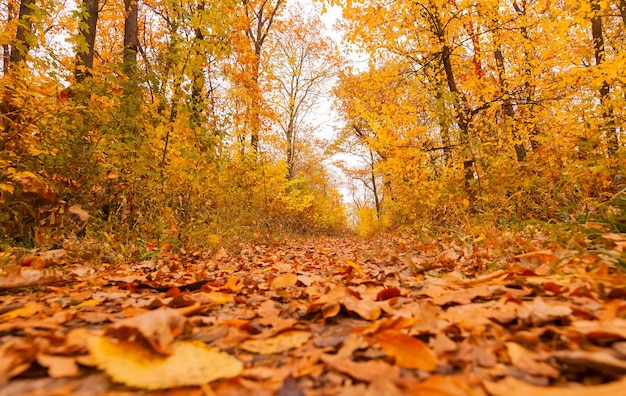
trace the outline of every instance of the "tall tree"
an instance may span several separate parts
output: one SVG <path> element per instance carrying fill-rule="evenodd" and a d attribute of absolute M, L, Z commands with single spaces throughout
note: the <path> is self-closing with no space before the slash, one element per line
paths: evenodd
<path fill-rule="evenodd" d="M 31 44 L 28 37 L 32 32 L 33 24 L 31 20 L 31 16 L 33 12 L 33 8 L 35 4 L 35 0 L 21 0 L 19 9 L 19 13 L 17 21 L 18 26 L 17 27 L 15 38 L 11 45 L 10 63 L 14 65 L 24 60 L 30 48 Z"/>
<path fill-rule="evenodd" d="M 124 0 L 124 8 L 125 12 L 124 25 L 123 56 L 123 68 L 126 73 L 130 75 L 132 74 L 136 66 L 138 52 L 139 48 L 138 29 L 138 0 Z"/>
<path fill-rule="evenodd" d="M 99 9 L 99 0 L 83 0 L 80 6 L 79 42 L 77 53 L 77 59 L 75 73 L 75 78 L 78 83 L 83 82 L 86 78 L 91 76 L 91 70 L 93 66 L 97 25 Z"/>
<path fill-rule="evenodd" d="M 605 132 L 608 144 L 608 151 L 611 156 L 615 156 L 619 147 L 618 132 L 615 123 L 613 111 L 610 102 L 610 83 L 604 78 L 598 91 L 600 98 L 602 109 L 602 113 L 603 123 L 602 128 Z M 591 10 L 592 37 L 593 41 L 595 63 L 598 67 L 605 62 L 606 52 L 603 28 L 601 9 L 599 0 L 590 0 Z"/>
<path fill-rule="evenodd" d="M 276 18 L 279 15 L 285 4 L 284 0 L 242 0 L 243 8 L 245 16 L 245 33 L 252 51 L 252 56 L 248 57 L 247 70 L 251 83 L 248 88 L 250 97 L 250 105 L 248 111 L 248 117 L 250 133 L 250 142 L 254 151 L 257 151 L 259 142 L 259 134 L 261 127 L 261 106 L 263 106 L 263 101 L 260 86 L 259 88 L 263 47 L 267 39 Z"/>
<path fill-rule="evenodd" d="M 323 98 L 330 82 L 336 74 L 340 66 L 340 62 L 337 54 L 333 53 L 333 47 L 329 44 L 330 40 L 323 35 L 321 19 L 311 16 L 303 16 L 292 12 L 287 15 L 285 22 L 273 40 L 273 47 L 270 51 L 270 80 L 275 82 L 277 92 L 273 97 L 272 101 L 276 108 L 279 127 L 283 134 L 285 145 L 285 156 L 288 168 L 288 178 L 293 179 L 297 172 L 297 164 L 300 144 L 313 144 L 305 140 L 305 129 L 312 126 L 307 122 L 311 117 L 311 113 Z"/>

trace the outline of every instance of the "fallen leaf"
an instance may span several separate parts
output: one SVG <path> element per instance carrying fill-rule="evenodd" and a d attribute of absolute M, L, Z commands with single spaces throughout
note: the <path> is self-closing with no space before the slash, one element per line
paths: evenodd
<path fill-rule="evenodd" d="M 432 371 L 436 369 L 437 365 L 437 359 L 435 355 L 425 343 L 418 339 L 396 330 L 385 330 L 375 335 L 375 339 L 380 345 L 384 352 L 390 357 L 394 357 L 396 365 L 406 368 L 413 369 L 417 369 L 427 371 Z"/>
<path fill-rule="evenodd" d="M 293 273 L 288 273 L 279 276 L 274 279 L 271 284 L 271 288 L 275 290 L 284 288 L 292 286 L 295 286 L 298 280 L 298 276 Z"/>
<path fill-rule="evenodd" d="M 52 378 L 56 378 L 75 377 L 80 375 L 80 370 L 73 357 L 60 356 L 46 355 L 42 354 L 37 356 L 36 361 L 42 366 L 48 368 L 48 375 Z"/>
<path fill-rule="evenodd" d="M 1 346 L 0 347 L 0 385 L 3 385 L 7 383 L 9 379 L 26 371 L 34 360 L 36 351 L 34 345 L 25 341 L 20 338 L 13 338 Z"/>
<path fill-rule="evenodd" d="M 395 382 L 399 380 L 400 376 L 399 372 L 399 368 L 380 360 L 372 360 L 364 362 L 355 362 L 348 358 L 340 356 L 326 355 L 322 355 L 321 360 L 332 368 L 338 371 L 349 375 L 355 379 L 363 381 L 370 382 L 378 378 L 384 378 Z"/>
<path fill-rule="evenodd" d="M 493 396 L 526 396 L 530 395 L 535 396 L 609 396 L 623 395 L 626 387 L 626 378 L 607 384 L 591 386 L 581 386 L 577 384 L 572 387 L 545 387 L 533 386 L 512 377 L 508 377 L 498 382 L 485 381 L 484 384 L 489 394 Z"/>
<path fill-rule="evenodd" d="M 409 387 L 405 393 L 414 396 L 471 396 L 476 394 L 467 390 L 466 379 L 458 376 L 446 376 L 438 374 L 434 374 L 419 384 Z"/>
<path fill-rule="evenodd" d="M 98 367 L 103 370 L 116 381 L 138 388 L 152 390 L 206 384 L 218 379 L 231 378 L 240 374 L 243 369 L 243 364 L 235 358 L 214 348 L 207 347 L 204 343 L 197 341 L 176 342 L 172 344 L 172 353 L 168 356 L 164 356 L 141 346 L 140 344 L 123 341 L 113 341 L 106 337 L 93 337 L 88 340 L 89 350 Z"/>
<path fill-rule="evenodd" d="M 41 310 L 43 306 L 41 304 L 33 302 L 27 302 L 24 306 L 10 311 L 0 316 L 0 322 L 7 322 L 16 318 L 20 317 L 24 318 L 28 318 L 34 315 Z"/>
<path fill-rule="evenodd" d="M 311 333 L 307 331 L 290 331 L 278 335 L 268 339 L 261 339 L 247 340 L 241 344 L 241 348 L 249 352 L 260 354 L 275 354 L 284 352 L 294 348 L 299 348 L 311 338 Z"/>
<path fill-rule="evenodd" d="M 548 323 L 560 319 L 565 319 L 572 313 L 572 309 L 568 306 L 561 304 L 547 304 L 541 297 L 537 297 L 530 302 L 524 302 L 517 310 L 518 318 L 526 321 L 536 326 L 537 325 Z"/>
<path fill-rule="evenodd" d="M 167 308 L 162 308 L 157 310 L 152 311 L 119 321 L 106 327 L 105 331 L 105 335 L 111 335 L 122 341 L 130 341 L 139 335 L 142 338 L 157 352 L 163 354 L 172 354 L 172 344 L 175 337 L 181 334 L 186 322 L 186 318 L 175 309 Z"/>

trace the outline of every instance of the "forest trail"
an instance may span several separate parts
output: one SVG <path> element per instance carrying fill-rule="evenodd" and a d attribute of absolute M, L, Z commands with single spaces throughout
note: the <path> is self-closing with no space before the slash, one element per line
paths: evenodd
<path fill-rule="evenodd" d="M 65 251 L 20 257 L 12 256 L 0 280 L 0 395 L 361 395 L 621 395 L 626 387 L 626 278 L 609 259 L 612 252 L 622 255 L 626 242 L 623 234 L 604 234 L 605 254 L 569 251 L 541 241 L 509 236 L 488 242 L 434 242 L 426 244 L 403 238 L 329 238 L 285 241 L 268 246 L 251 245 L 232 255 L 221 249 L 211 254 L 196 251 L 170 252 L 166 247 L 145 261 L 111 265 L 86 262 Z"/>

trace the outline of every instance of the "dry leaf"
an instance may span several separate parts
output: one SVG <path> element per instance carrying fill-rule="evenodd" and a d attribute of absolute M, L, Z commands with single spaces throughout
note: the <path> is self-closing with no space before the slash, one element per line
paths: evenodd
<path fill-rule="evenodd" d="M 20 374 L 28 369 L 35 358 L 35 348 L 33 344 L 25 342 L 23 339 L 15 338 L 0 346 L 0 385 L 4 385 L 10 378 Z"/>
<path fill-rule="evenodd" d="M 288 273 L 279 276 L 274 279 L 271 284 L 271 288 L 275 290 L 297 285 L 298 278 L 296 274 L 292 273 Z"/>
<path fill-rule="evenodd" d="M 116 381 L 138 388 L 152 390 L 205 384 L 218 379 L 235 377 L 243 371 L 243 364 L 235 358 L 216 349 L 207 347 L 204 343 L 197 341 L 177 342 L 172 345 L 172 355 L 164 356 L 141 346 L 140 344 L 123 341 L 113 341 L 104 336 L 90 338 L 88 342 L 90 353 L 99 368 L 103 370 Z"/>
<path fill-rule="evenodd" d="M 105 335 L 111 335 L 122 341 L 132 341 L 135 337 L 139 336 L 145 340 L 157 352 L 163 354 L 172 354 L 172 343 L 175 337 L 182 333 L 184 326 L 186 322 L 186 318 L 175 309 L 166 308 L 162 308 L 157 310 L 148 312 L 134 317 L 121 320 L 107 327 L 105 331 Z"/>
<path fill-rule="evenodd" d="M 396 330 L 386 330 L 376 334 L 375 338 L 383 350 L 387 355 L 395 358 L 395 362 L 398 366 L 411 369 L 418 369 L 426 371 L 432 371 L 436 369 L 437 365 L 437 358 L 427 345 L 420 340 Z"/>
<path fill-rule="evenodd" d="M 533 386 L 511 377 L 507 377 L 501 381 L 497 382 L 484 381 L 484 385 L 491 396 L 570 396 L 611 396 L 624 395 L 624 389 L 626 389 L 626 378 L 607 384 L 592 386 L 581 386 L 577 384 L 570 388 L 564 387 L 543 387 Z"/>
<path fill-rule="evenodd" d="M 321 360 L 329 366 L 338 371 L 345 373 L 358 380 L 370 382 L 378 378 L 384 378 L 395 382 L 399 381 L 400 376 L 398 367 L 389 364 L 381 360 L 374 360 L 363 362 L 355 362 L 348 358 L 340 356 L 330 355 L 322 355 Z"/>
<path fill-rule="evenodd" d="M 468 381 L 464 378 L 456 376 L 446 376 L 437 374 L 429 377 L 424 381 L 416 385 L 409 388 L 406 393 L 413 396 L 471 396 L 476 394 L 468 390 L 465 384 Z"/>
<path fill-rule="evenodd" d="M 294 348 L 299 348 L 311 338 L 311 333 L 307 331 L 292 331 L 283 333 L 271 338 L 262 340 L 263 339 L 247 340 L 241 344 L 241 348 L 249 352 L 260 354 L 275 354 L 284 352 Z"/>
<path fill-rule="evenodd" d="M 42 354 L 37 356 L 36 361 L 42 366 L 48 368 L 48 375 L 52 378 L 56 378 L 75 377 L 80 375 L 80 370 L 76 362 L 75 358 L 71 357 L 62 356 L 44 355 Z"/>

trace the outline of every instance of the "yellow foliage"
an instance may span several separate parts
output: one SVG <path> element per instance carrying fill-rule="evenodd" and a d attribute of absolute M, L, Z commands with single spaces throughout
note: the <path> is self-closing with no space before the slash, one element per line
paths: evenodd
<path fill-rule="evenodd" d="M 167 357 L 150 350 L 139 344 L 130 342 L 113 341 L 106 337 L 101 336 L 88 338 L 89 351 L 98 366 L 116 381 L 131 386 L 143 389 L 153 390 L 205 384 L 218 379 L 231 378 L 240 374 L 243 369 L 243 364 L 235 358 L 214 348 L 207 347 L 204 343 L 195 341 L 181 341 L 173 343 L 173 353 Z"/>

